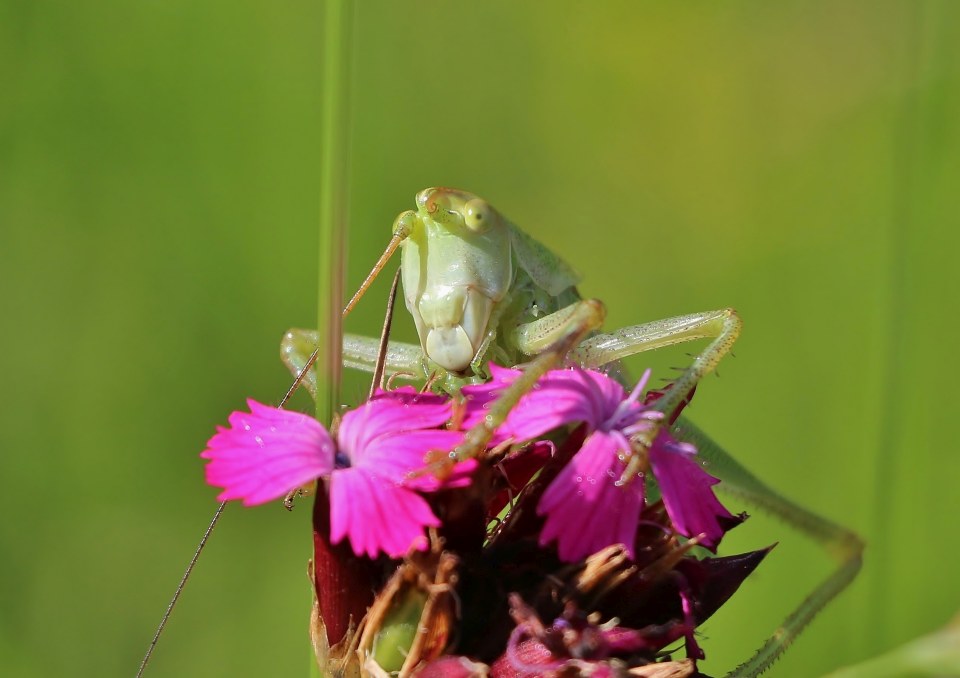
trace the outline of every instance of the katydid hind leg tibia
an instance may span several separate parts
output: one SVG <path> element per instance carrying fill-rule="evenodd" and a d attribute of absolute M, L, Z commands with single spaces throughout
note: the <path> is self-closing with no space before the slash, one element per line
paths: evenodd
<path fill-rule="evenodd" d="M 679 439 L 693 443 L 709 471 L 723 482 L 717 487 L 723 492 L 778 517 L 819 544 L 837 563 L 836 568 L 797 607 L 755 653 L 752 657 L 728 675 L 739 677 L 757 676 L 771 665 L 821 609 L 843 590 L 855 578 L 862 564 L 863 542 L 856 534 L 814 513 L 777 493 L 751 473 L 708 436 L 682 416 L 672 431 Z M 692 364 L 672 385 L 656 405 L 668 414 L 674 411 L 692 387 L 706 374 L 714 370 L 718 362 L 730 350 L 740 331 L 741 320 L 731 309 L 686 315 L 622 329 L 607 335 L 597 335 L 586 340 L 571 355 L 582 366 L 594 367 L 638 352 L 698 339 L 713 339 L 706 349 L 696 356 Z"/>
<path fill-rule="evenodd" d="M 674 428 L 674 433 L 678 438 L 694 444 L 707 469 L 723 482 L 717 487 L 725 493 L 753 505 L 782 520 L 820 545 L 837 563 L 836 567 L 797 607 L 755 653 L 751 658 L 730 673 L 729 677 L 744 678 L 757 676 L 770 666 L 815 616 L 822 609 L 851 583 L 861 568 L 864 543 L 857 534 L 818 515 L 779 494 L 757 478 L 690 421 L 681 416 Z"/>

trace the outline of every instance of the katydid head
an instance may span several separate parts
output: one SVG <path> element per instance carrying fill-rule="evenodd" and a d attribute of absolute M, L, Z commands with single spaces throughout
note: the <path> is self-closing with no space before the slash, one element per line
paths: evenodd
<path fill-rule="evenodd" d="M 428 217 L 437 223 L 453 228 L 465 228 L 472 232 L 481 233 L 502 224 L 503 218 L 483 199 L 464 191 L 442 187 L 425 189 L 417 194 L 416 199 L 419 215 Z"/>
<path fill-rule="evenodd" d="M 507 294 L 515 277 L 509 223 L 485 201 L 467 192 L 448 188 L 427 188 L 416 195 L 417 212 L 409 211 L 398 216 L 394 229 L 409 232 L 402 244 L 402 276 L 406 305 L 414 319 L 425 356 L 447 371 L 462 372 L 468 369 L 481 349 L 490 329 L 488 325 L 494 308 Z"/>

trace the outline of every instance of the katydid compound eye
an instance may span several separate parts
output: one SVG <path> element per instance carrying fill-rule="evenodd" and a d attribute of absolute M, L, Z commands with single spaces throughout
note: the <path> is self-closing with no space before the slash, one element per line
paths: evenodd
<path fill-rule="evenodd" d="M 487 228 L 492 220 L 492 212 L 487 202 L 481 199 L 472 199 L 465 204 L 463 212 L 465 225 L 471 230 L 480 232 Z"/>

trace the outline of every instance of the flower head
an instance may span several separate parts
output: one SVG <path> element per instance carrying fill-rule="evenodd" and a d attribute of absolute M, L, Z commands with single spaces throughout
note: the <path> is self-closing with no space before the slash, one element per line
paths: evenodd
<path fill-rule="evenodd" d="M 648 370 L 630 394 L 608 375 L 592 370 L 568 369 L 551 371 L 539 380 L 535 388 L 521 398 L 497 433 L 500 440 L 528 441 L 560 426 L 582 421 L 590 430 L 580 450 L 550 483 L 540 500 L 536 511 L 546 519 L 539 539 L 543 545 L 555 540 L 560 558 L 571 561 L 582 559 L 612 544 L 622 543 L 631 555 L 638 522 L 645 503 L 645 480 L 643 472 L 632 478 L 622 478 L 633 451 L 632 439 L 644 432 L 654 440 L 649 448 L 649 460 L 671 519 L 679 533 L 689 537 L 700 536 L 702 544 L 713 550 L 724 532 L 722 521 L 733 518 L 715 498 L 710 487 L 718 481 L 697 465 L 694 446 L 676 441 L 661 429 L 664 414 L 639 402 L 649 378 Z M 482 418 L 486 404 L 521 373 L 491 366 L 493 381 L 485 385 L 463 389 L 469 398 L 467 425 Z"/>
<path fill-rule="evenodd" d="M 280 498 L 301 485 L 321 477 L 328 477 L 331 520 L 331 541 L 335 544 L 347 536 L 355 553 L 375 557 L 380 551 L 392 557 L 403 557 L 411 548 L 422 550 L 428 545 L 423 528 L 441 525 L 420 492 L 430 492 L 446 485 L 423 470 L 426 452 L 450 449 L 462 441 L 462 433 L 439 428 L 450 418 L 450 406 L 443 399 L 431 396 L 419 397 L 409 388 L 393 392 L 382 392 L 357 409 L 344 413 L 335 444 L 327 431 L 312 417 L 248 401 L 250 412 L 232 412 L 228 428 L 220 427 L 200 456 L 208 460 L 205 473 L 209 484 L 224 488 L 219 500 L 240 499 L 249 506 Z M 459 464 L 447 484 L 459 485 L 470 482 L 466 475 L 472 468 L 472 463 Z"/>
<path fill-rule="evenodd" d="M 339 624 L 335 640 L 342 642 L 353 618 L 368 610 L 356 645 L 358 661 L 381 661 L 374 639 L 417 620 L 417 628 L 431 629 L 431 642 L 415 647 L 405 640 L 396 656 L 383 655 L 387 672 L 419 662 L 424 675 L 465 675 L 488 670 L 491 676 L 533 676 L 554 673 L 614 676 L 626 669 L 693 675 L 703 654 L 694 633 L 735 590 L 767 552 L 700 560 L 690 551 L 698 544 L 714 550 L 726 531 L 739 521 L 718 502 L 712 489 L 719 481 L 704 470 L 696 448 L 670 427 L 677 412 L 663 412 L 654 404 L 666 391 L 646 391 L 649 370 L 630 392 L 605 373 L 582 369 L 550 370 L 500 418 L 488 409 L 522 373 L 492 365 L 490 382 L 462 388 L 464 399 L 418 393 L 411 388 L 377 392 L 368 402 L 342 415 L 333 435 L 311 417 L 248 401 L 249 411 L 231 413 L 228 427 L 219 427 L 203 452 L 208 483 L 224 488 L 219 499 L 240 499 L 248 506 L 276 499 L 309 482 L 323 480 L 313 515 L 315 593 L 323 624 L 312 630 L 317 634 Z M 476 430 L 489 442 L 474 461 L 428 465 L 427 460 L 447 459 L 447 451 L 473 449 Z M 409 614 L 382 614 L 397 601 L 395 581 L 416 591 Z M 680 663 L 662 660 L 663 648 L 683 638 L 688 658 Z M 387 581 L 382 562 L 370 562 L 381 554 L 405 560 Z M 454 630 L 460 635 L 462 657 L 443 656 Z M 343 584 L 343 571 L 358 572 L 368 567 L 372 573 Z M 489 590 L 515 592 L 508 610 L 503 596 L 489 596 Z M 469 485 L 469 490 L 426 494 Z M 445 575 L 427 586 L 434 571 Z"/>

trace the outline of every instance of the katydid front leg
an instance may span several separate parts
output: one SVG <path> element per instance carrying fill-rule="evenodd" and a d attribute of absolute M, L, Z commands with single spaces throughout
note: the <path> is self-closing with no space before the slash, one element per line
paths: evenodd
<path fill-rule="evenodd" d="M 703 377 L 713 371 L 722 359 L 730 350 L 741 332 L 742 321 L 734 309 L 729 308 L 718 310 L 689 314 L 623 328 L 609 334 L 599 334 L 585 340 L 571 353 L 570 360 L 586 368 L 596 368 L 628 356 L 650 350 L 695 340 L 709 338 L 713 340 L 695 359 L 679 378 L 673 382 L 665 394 L 655 405 L 656 409 L 663 412 L 669 417 Z"/>
<path fill-rule="evenodd" d="M 468 384 L 480 383 L 484 380 L 482 376 L 459 375 L 435 366 L 430 369 L 419 345 L 389 340 L 384 365 L 384 376 L 402 378 L 414 381 L 425 381 L 432 378 L 435 388 L 452 395 L 459 393 L 461 387 Z M 281 360 L 297 378 L 308 364 L 319 339 L 318 331 L 293 328 L 286 333 L 281 342 Z M 375 369 L 379 353 L 379 339 L 346 333 L 343 338 L 342 359 L 345 367 L 373 373 Z M 311 368 L 304 374 L 300 383 L 315 397 L 316 389 L 316 372 Z"/>

